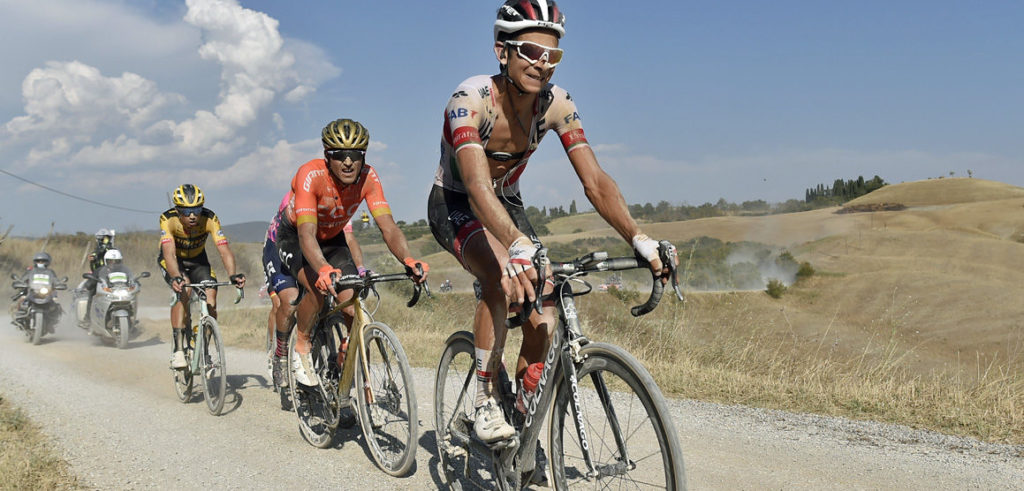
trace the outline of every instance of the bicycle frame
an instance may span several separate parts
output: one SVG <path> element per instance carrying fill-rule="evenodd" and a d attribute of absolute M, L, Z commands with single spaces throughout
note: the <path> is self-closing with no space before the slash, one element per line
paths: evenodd
<path fill-rule="evenodd" d="M 211 317 L 207 301 L 207 295 L 205 289 L 217 286 L 229 286 L 233 284 L 229 282 L 224 282 L 220 283 L 210 284 L 203 283 L 185 284 L 184 287 L 188 288 L 192 288 L 192 296 L 186 308 L 185 314 L 190 322 L 185 324 L 191 324 L 192 312 L 198 302 L 201 315 L 197 323 L 191 327 L 192 331 L 190 335 L 193 346 L 192 347 L 193 352 L 190 361 L 189 368 L 194 376 L 201 375 L 200 360 L 204 356 L 206 351 L 205 338 L 205 325 L 203 321 L 206 317 Z M 242 290 L 238 289 L 239 293 L 234 303 L 238 304 L 243 295 Z"/>
<path fill-rule="evenodd" d="M 622 473 L 633 465 L 628 457 L 625 443 L 607 385 L 599 371 L 591 374 L 598 397 L 607 416 L 622 460 L 618 463 L 600 468 L 595 467 L 590 451 L 586 425 L 582 414 L 576 364 L 584 362 L 581 349 L 590 342 L 582 333 L 573 297 L 591 293 L 592 289 L 586 282 L 587 290 L 574 293 L 571 284 L 575 278 L 593 272 L 630 269 L 640 266 L 638 260 L 631 258 L 608 258 L 606 253 L 593 253 L 575 262 L 554 264 L 548 260 L 546 249 L 541 249 L 534 260 L 538 271 L 543 271 L 549 264 L 555 274 L 553 292 L 546 295 L 539 295 L 535 302 L 525 305 L 522 312 L 508 321 L 514 324 L 521 324 L 533 309 L 541 311 L 544 300 L 553 300 L 557 315 L 556 323 L 535 392 L 527 407 L 524 423 L 517 438 L 512 439 L 510 443 L 487 444 L 456 431 L 448 430 L 460 446 L 470 446 L 482 452 L 496 452 L 495 456 L 504 472 L 518 468 L 519 464 L 535 457 L 526 453 L 532 450 L 539 439 L 543 421 L 552 408 L 552 400 L 561 384 L 567 384 L 571 393 L 570 410 L 586 466 L 588 478 L 599 478 Z M 651 295 L 646 303 L 631 310 L 634 316 L 644 315 L 656 306 L 662 295 L 663 287 L 655 278 Z M 678 298 L 682 299 L 678 284 L 674 262 L 676 249 L 666 242 L 661 253 L 663 262 L 671 265 L 671 283 Z M 455 407 L 461 407 L 472 377 L 472 370 L 467 376 Z M 511 396 L 504 384 L 499 384 L 503 399 Z M 542 273 L 537 280 L 537 292 L 545 280 Z"/>
<path fill-rule="evenodd" d="M 321 324 L 324 320 L 341 313 L 342 310 L 350 306 L 354 307 L 354 313 L 349 330 L 349 336 L 348 353 L 359 353 L 359 358 L 366 361 L 369 355 L 365 351 L 365 344 L 363 334 L 366 326 L 370 323 L 362 307 L 362 292 L 367 291 L 374 291 L 373 284 L 380 282 L 406 280 L 410 278 L 407 274 L 373 275 L 366 279 L 358 277 L 351 279 L 344 277 L 337 280 L 335 286 L 341 286 L 354 292 L 352 298 L 338 304 L 333 296 L 327 295 L 325 299 L 325 306 L 321 311 L 314 323 L 314 329 L 327 328 Z M 356 357 L 347 355 L 343 365 L 338 387 L 338 401 L 346 400 L 353 385 L 356 367 L 354 365 Z M 414 296 L 406 305 L 410 307 L 418 301 L 420 288 L 417 284 L 414 288 Z M 363 388 L 367 400 L 371 405 L 375 402 L 374 395 L 368 386 Z M 370 380 L 369 368 L 364 361 L 362 367 L 364 380 Z"/>

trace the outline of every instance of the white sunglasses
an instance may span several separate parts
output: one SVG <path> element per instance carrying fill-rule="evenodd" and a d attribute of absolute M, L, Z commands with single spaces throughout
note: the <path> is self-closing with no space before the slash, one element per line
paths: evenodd
<path fill-rule="evenodd" d="M 560 63 L 563 56 L 563 50 L 559 48 L 555 48 L 528 41 L 506 41 L 505 44 L 515 47 L 518 55 L 532 66 L 540 61 L 545 61 L 548 67 L 553 67 Z"/>

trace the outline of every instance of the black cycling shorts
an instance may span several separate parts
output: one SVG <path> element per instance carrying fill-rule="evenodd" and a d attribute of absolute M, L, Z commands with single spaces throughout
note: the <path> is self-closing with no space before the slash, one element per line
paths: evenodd
<path fill-rule="evenodd" d="M 465 266 L 462 254 L 464 245 L 476 234 L 486 229 L 470 208 L 468 194 L 445 189 L 434 184 L 428 199 L 428 219 L 431 231 L 437 242 L 453 255 Z M 536 244 L 540 243 L 532 226 L 527 219 L 520 195 L 518 194 L 508 198 L 499 197 L 515 226 Z"/>
<path fill-rule="evenodd" d="M 296 228 L 290 224 L 283 222 L 279 224 L 277 235 L 277 248 L 283 269 L 293 278 L 297 278 L 303 267 L 310 265 L 302 255 Z M 334 237 L 322 241 L 318 241 L 324 257 L 329 264 L 342 271 L 343 275 L 353 275 L 358 274 L 343 231 Z"/>
<path fill-rule="evenodd" d="M 186 279 L 190 283 L 197 283 L 201 281 L 208 280 L 216 281 L 216 275 L 212 268 L 205 251 L 197 257 L 188 259 L 177 257 L 178 267 L 180 272 Z M 166 268 L 166 264 L 161 252 L 157 257 L 157 262 L 165 282 L 171 286 L 172 280 Z"/>

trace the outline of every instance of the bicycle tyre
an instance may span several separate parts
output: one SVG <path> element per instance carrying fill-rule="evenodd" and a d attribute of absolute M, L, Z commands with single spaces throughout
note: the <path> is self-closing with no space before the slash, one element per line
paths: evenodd
<path fill-rule="evenodd" d="M 610 472 L 619 471 L 619 475 L 604 477 L 612 480 L 621 478 L 630 479 L 629 472 L 638 478 L 642 475 L 644 485 L 673 490 L 686 489 L 684 462 L 677 432 L 673 423 L 665 400 L 650 374 L 635 358 L 619 347 L 602 343 L 592 343 L 585 346 L 580 353 L 585 359 L 577 368 L 580 402 L 589 438 L 588 446 L 595 466 Z M 588 487 L 615 486 L 615 482 L 589 479 L 585 475 L 587 470 L 574 422 L 566 423 L 566 416 L 572 419 L 574 411 L 570 404 L 573 392 L 565 382 L 560 380 L 552 412 L 553 416 L 549 431 L 550 468 L 555 488 L 561 490 L 576 486 L 575 477 Z M 636 464 L 632 469 L 623 469 L 614 434 L 608 427 L 608 413 L 598 397 L 596 389 L 581 385 L 607 379 L 612 376 L 618 378 L 619 382 L 612 381 L 611 400 L 612 411 L 620 425 L 630 425 L 639 417 L 644 419 L 638 422 L 642 426 L 620 428 L 631 464 Z M 622 384 L 638 398 L 642 408 L 634 408 L 633 400 L 624 410 Z M 659 462 L 649 450 L 639 446 L 656 441 L 662 458 Z M 612 433 L 610 442 L 594 443 L 595 437 Z M 649 420 L 651 428 L 642 428 Z M 598 423 L 605 417 L 603 427 Z"/>
<path fill-rule="evenodd" d="M 299 388 L 291 368 L 293 363 L 295 345 L 297 337 L 298 327 L 292 329 L 289 339 L 287 360 L 288 364 L 287 372 L 289 381 L 288 388 L 292 403 L 292 409 L 297 418 L 300 435 L 312 446 L 323 449 L 330 447 L 336 430 L 328 424 L 328 418 L 323 417 L 324 402 L 320 396 L 317 388 Z M 313 344 L 311 353 L 317 353 L 317 345 Z M 312 337 L 311 343 L 316 343 L 316 337 Z"/>
<path fill-rule="evenodd" d="M 223 345 L 218 324 L 212 317 L 207 317 L 202 320 L 203 324 L 204 342 L 203 357 L 200 361 L 202 385 L 207 406 L 211 414 L 219 416 L 224 406 L 226 387 L 226 362 Z"/>
<path fill-rule="evenodd" d="M 117 345 L 119 349 L 127 349 L 130 333 L 130 328 L 129 319 L 126 317 L 118 317 L 118 323 L 119 329 L 117 341 Z"/>
<path fill-rule="evenodd" d="M 363 328 L 364 349 L 358 354 L 354 384 L 360 425 L 371 454 L 378 466 L 386 473 L 393 476 L 405 476 L 414 465 L 418 434 L 417 403 L 414 388 L 414 381 L 408 359 L 403 347 L 391 327 L 379 322 L 372 322 Z M 372 406 L 368 400 L 367 389 L 374 394 L 374 401 Z M 364 367 L 369 374 L 370 380 L 365 380 Z"/>
<path fill-rule="evenodd" d="M 172 370 L 174 374 L 174 380 L 175 390 L 179 399 L 183 403 L 187 403 L 191 398 L 194 385 L 194 381 L 191 366 L 191 362 L 192 348 L 185 348 L 184 352 L 187 366 L 185 368 Z M 187 340 L 183 340 L 182 343 L 187 345 L 189 344 Z"/>
<path fill-rule="evenodd" d="M 31 342 L 34 346 L 40 344 L 43 333 L 44 325 L 44 314 L 41 312 L 36 312 L 33 317 L 32 324 Z"/>
<path fill-rule="evenodd" d="M 452 463 L 455 458 L 470 459 L 468 450 L 462 447 L 456 447 L 451 444 L 450 432 L 454 428 L 466 435 L 470 435 L 470 427 L 465 423 L 473 418 L 476 385 L 474 376 L 475 372 L 475 350 L 473 334 L 466 331 L 460 331 L 450 335 L 445 344 L 435 377 L 434 398 L 434 417 L 435 439 L 440 470 L 438 474 L 449 487 L 461 490 L 461 482 L 455 478 L 455 471 L 465 466 Z"/>

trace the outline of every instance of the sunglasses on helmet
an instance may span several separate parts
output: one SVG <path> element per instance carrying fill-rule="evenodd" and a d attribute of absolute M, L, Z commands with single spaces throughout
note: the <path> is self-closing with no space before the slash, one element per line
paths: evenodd
<path fill-rule="evenodd" d="M 201 216 L 203 206 L 197 206 L 195 207 L 176 207 L 177 212 L 179 216 L 184 217 L 191 215 Z"/>
<path fill-rule="evenodd" d="M 563 55 L 563 50 L 559 48 L 554 48 L 528 41 L 506 41 L 505 44 L 516 48 L 516 51 L 519 56 L 530 64 L 533 65 L 542 60 L 546 62 L 548 67 L 553 67 L 560 63 Z"/>
<path fill-rule="evenodd" d="M 350 159 L 354 162 L 362 162 L 365 156 L 365 151 L 352 149 L 329 149 L 324 151 L 328 158 L 332 160 L 345 161 L 346 159 Z"/>

